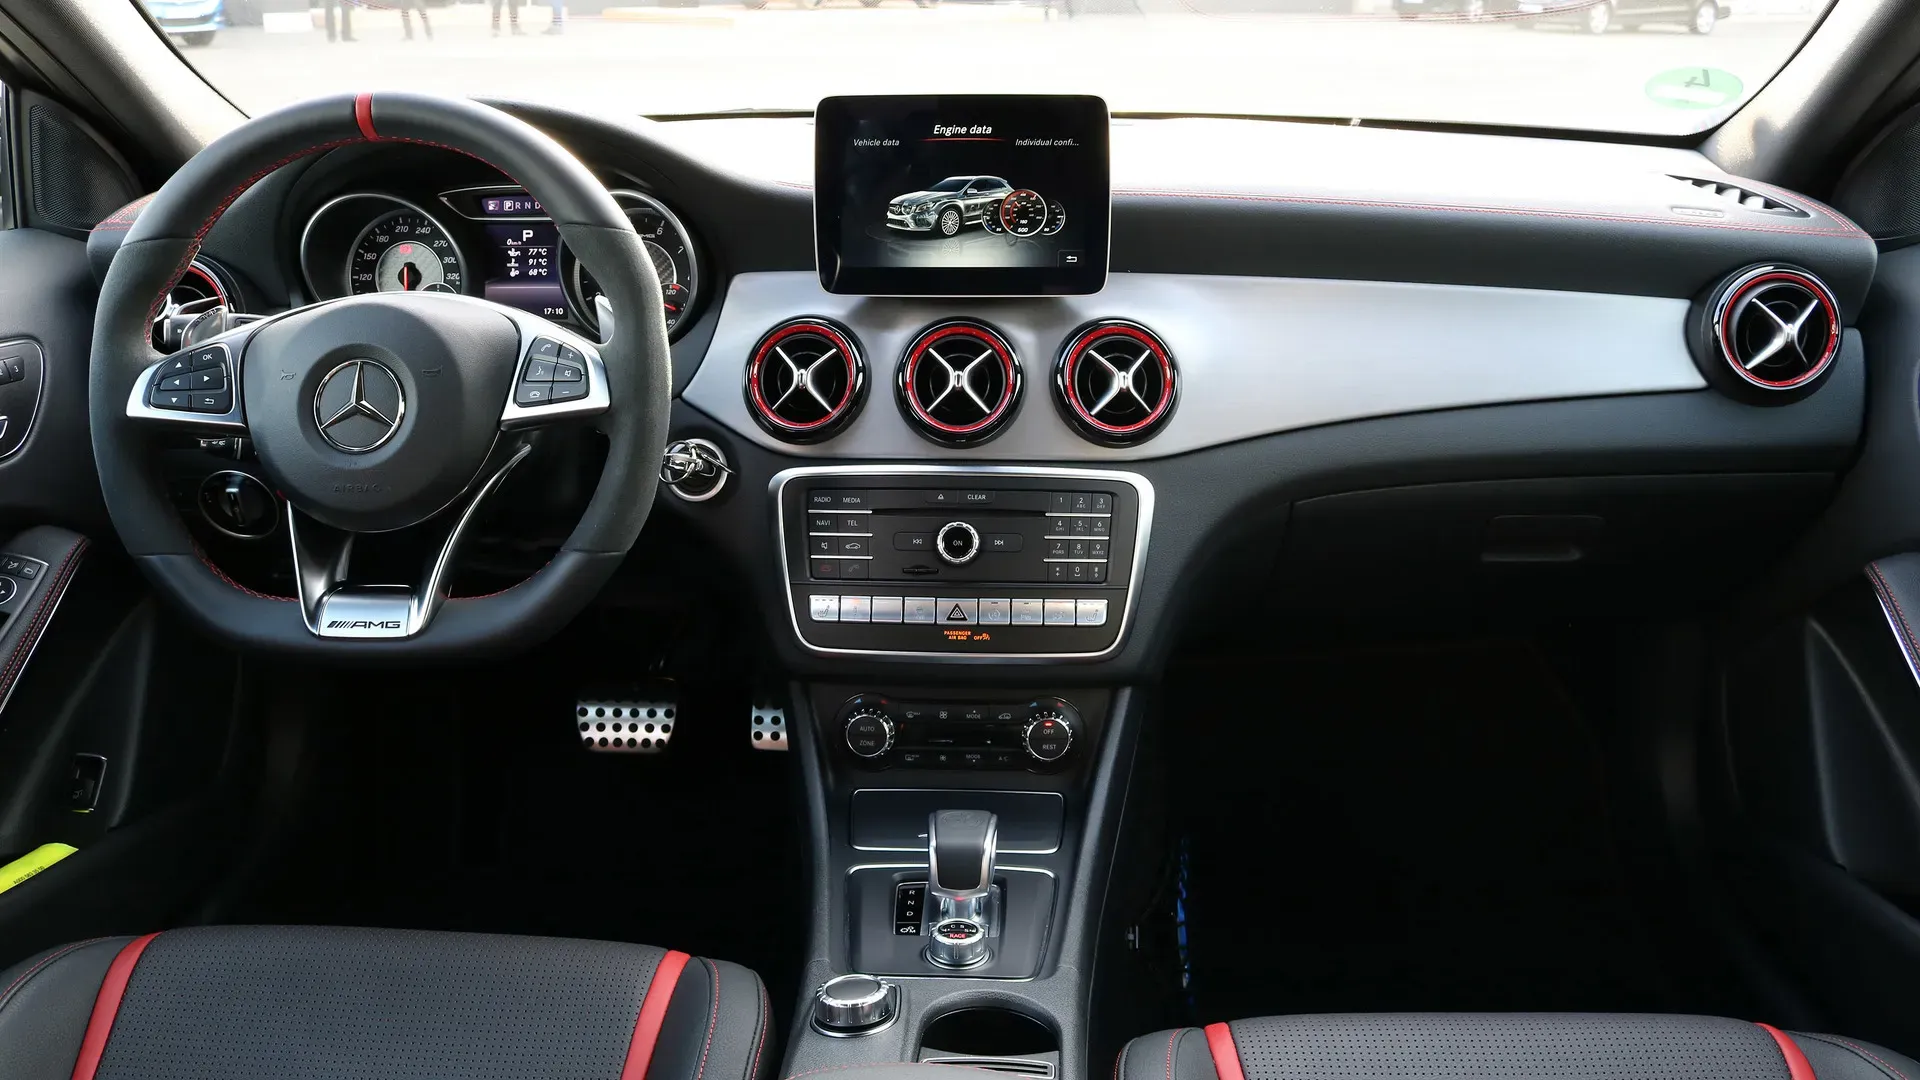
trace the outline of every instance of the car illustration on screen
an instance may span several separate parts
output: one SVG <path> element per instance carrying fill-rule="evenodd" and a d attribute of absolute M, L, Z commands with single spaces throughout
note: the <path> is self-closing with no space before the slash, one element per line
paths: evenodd
<path fill-rule="evenodd" d="M 943 179 L 925 189 L 896 196 L 889 203 L 886 222 L 890 228 L 913 232 L 934 232 L 951 238 L 967 226 L 978 224 L 1015 190 L 1006 180 L 995 176 L 954 176 Z"/>

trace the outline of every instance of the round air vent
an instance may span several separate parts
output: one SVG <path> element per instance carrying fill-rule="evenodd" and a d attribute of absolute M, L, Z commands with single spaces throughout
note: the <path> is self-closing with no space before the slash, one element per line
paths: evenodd
<path fill-rule="evenodd" d="M 1740 270 L 1718 285 L 1707 298 L 1700 324 L 1702 365 L 1709 377 L 1726 388 L 1762 399 L 1786 399 L 1811 390 L 1828 369 L 1838 352 L 1842 329 L 1838 304 L 1831 290 L 1810 272 L 1789 266 L 1761 265 Z"/>
<path fill-rule="evenodd" d="M 1021 368 L 1010 345 L 995 331 L 980 322 L 953 320 L 933 325 L 921 333 L 909 347 L 899 367 L 897 389 L 902 408 L 920 434 L 948 446 L 982 443 L 998 433 L 1016 410 L 1022 387 Z"/>
<path fill-rule="evenodd" d="M 786 442 L 803 443 L 825 440 L 842 430 L 857 413 L 866 391 L 866 365 L 850 332 L 826 319 L 808 317 L 786 321 L 763 336 L 754 349 L 745 371 L 745 394 L 749 410 L 763 429 Z"/>
<path fill-rule="evenodd" d="M 1172 354 L 1158 337 L 1141 325 L 1119 320 L 1105 320 L 1082 327 L 1064 345 L 1054 367 L 1056 403 L 1067 420 L 1085 439 L 1108 446 L 1130 445 L 1150 439 L 1172 414 L 1178 393 L 1178 373 Z"/>

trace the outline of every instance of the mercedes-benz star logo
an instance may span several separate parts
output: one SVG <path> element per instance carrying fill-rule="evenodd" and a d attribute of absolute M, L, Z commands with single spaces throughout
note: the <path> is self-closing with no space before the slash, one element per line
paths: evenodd
<path fill-rule="evenodd" d="M 314 399 L 314 419 L 322 438 L 335 448 L 350 454 L 368 453 L 387 443 L 397 432 L 405 413 L 405 396 L 398 379 L 390 369 L 376 360 L 360 358 L 346 361 L 333 369 L 322 379 Z"/>

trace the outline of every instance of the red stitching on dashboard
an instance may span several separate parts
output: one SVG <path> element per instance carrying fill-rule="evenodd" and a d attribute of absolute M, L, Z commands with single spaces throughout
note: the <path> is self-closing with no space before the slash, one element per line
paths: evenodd
<path fill-rule="evenodd" d="M 1114 194 L 1148 197 L 1189 198 L 1311 205 L 1351 206 L 1422 211 L 1474 213 L 1616 223 L 1637 223 L 1695 228 L 1732 229 L 1752 232 L 1861 238 L 1865 236 L 1855 225 L 1845 229 L 1818 229 L 1795 226 L 1774 226 L 1646 216 L 1589 214 L 1570 211 L 1469 205 L 1433 204 L 1323 197 L 1168 189 L 1115 189 Z"/>
<path fill-rule="evenodd" d="M 58 570 L 40 599 L 28 629 L 16 646 L 4 670 L 0 672 L 0 700 L 3 700 L 30 657 L 78 565 L 79 558 L 90 544 L 83 536 L 69 550 Z"/>

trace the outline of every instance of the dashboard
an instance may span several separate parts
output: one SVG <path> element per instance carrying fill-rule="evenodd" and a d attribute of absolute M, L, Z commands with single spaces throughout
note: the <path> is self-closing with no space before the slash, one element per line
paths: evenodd
<path fill-rule="evenodd" d="M 669 442 L 700 439 L 728 465 L 716 488 L 663 488 L 660 505 L 754 591 L 772 639 L 794 671 L 936 670 L 945 663 L 1075 663 L 1099 679 L 1154 666 L 1180 634 L 1329 613 L 1377 622 L 1498 587 L 1545 611 L 1598 610 L 1713 596 L 1759 573 L 1817 515 L 1861 439 L 1868 380 L 1857 322 L 1878 257 L 1871 238 L 1818 201 L 1722 173 L 1691 150 L 1525 138 L 1237 121 L 1114 121 L 1109 272 L 1097 291 L 1067 296 L 878 296 L 829 291 L 819 275 L 810 122 L 803 117 L 658 122 L 507 105 L 556 136 L 602 177 L 647 241 L 668 307 L 676 391 Z M 375 289 L 449 291 L 496 300 L 597 335 L 595 291 L 527 192 L 480 163 L 432 147 L 346 147 L 272 176 L 238 201 L 204 245 L 202 261 L 236 304 L 257 312 Z M 989 245 L 1013 241 L 962 209 L 958 236 L 911 235 L 914 244 Z M 1805 315 L 1794 349 L 1769 351 L 1766 318 Z M 1021 179 L 941 165 L 942 178 Z M 873 182 L 885 202 L 923 183 Z M 874 505 L 814 506 L 839 492 Z M 1107 509 L 1074 509 L 1077 496 L 1112 499 Z"/>

